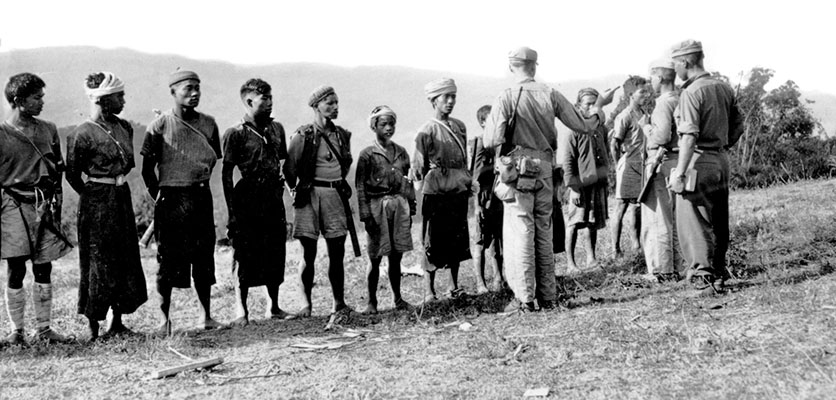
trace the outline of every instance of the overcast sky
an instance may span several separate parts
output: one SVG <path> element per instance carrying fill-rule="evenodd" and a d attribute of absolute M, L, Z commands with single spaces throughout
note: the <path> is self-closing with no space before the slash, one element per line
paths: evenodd
<path fill-rule="evenodd" d="M 267 64 L 287 62 L 317 62 L 346 66 L 369 65 L 398 65 L 490 76 L 503 76 L 506 72 L 506 53 L 515 46 L 528 45 L 540 53 L 538 76 L 548 81 L 592 79 L 614 74 L 646 74 L 648 62 L 663 55 L 673 43 L 689 38 L 702 40 L 706 55 L 706 68 L 728 75 L 735 84 L 740 73 L 758 65 L 776 70 L 773 86 L 792 78 L 805 91 L 815 90 L 836 94 L 836 80 L 832 74 L 836 51 L 832 44 L 834 15 L 828 3 L 800 0 L 770 6 L 768 2 L 716 0 L 686 2 L 658 1 L 479 1 L 427 0 L 409 2 L 403 1 L 298 0 L 286 1 L 92 1 L 26 1 L 0 0 L 0 51 L 51 46 L 89 45 L 108 48 L 123 47 L 151 53 L 172 53 L 199 59 L 214 59 L 243 64 Z"/>

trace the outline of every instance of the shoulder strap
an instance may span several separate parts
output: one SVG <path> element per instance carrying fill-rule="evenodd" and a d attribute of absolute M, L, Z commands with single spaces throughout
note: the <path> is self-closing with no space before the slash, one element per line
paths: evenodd
<path fill-rule="evenodd" d="M 508 120 L 506 128 L 504 133 L 505 141 L 500 147 L 499 151 L 499 155 L 506 155 L 511 152 L 514 147 L 512 143 L 513 136 L 515 129 L 518 105 L 523 91 L 523 87 L 521 85 L 512 113 L 511 118 Z"/>
<path fill-rule="evenodd" d="M 332 143 L 329 138 L 328 138 L 326 133 L 322 132 L 324 133 L 320 133 L 320 135 L 330 149 L 331 151 L 337 159 L 340 165 L 344 164 L 343 163 L 343 158 L 342 158 L 340 153 Z M 334 131 L 338 136 L 339 132 Z M 319 131 L 316 132 L 319 133 Z"/>
<path fill-rule="evenodd" d="M 168 114 L 171 116 L 177 121 L 181 123 L 191 130 L 199 136 L 211 147 L 212 147 L 208 137 L 199 130 L 172 112 Z"/>
<path fill-rule="evenodd" d="M 43 161 L 47 167 L 49 174 L 51 175 L 57 172 L 51 162 L 47 160 L 42 152 L 32 140 L 21 130 L 7 121 L 3 122 L 12 129 L 14 134 L 13 136 L 17 137 L 30 144 L 34 149 L 38 155 L 41 161 Z"/>
<path fill-rule="evenodd" d="M 463 155 L 463 159 L 467 159 L 466 147 L 465 146 L 453 131 L 451 127 L 439 120 L 435 118 L 432 119 L 443 127 L 447 133 L 451 136 L 456 143 Z"/>

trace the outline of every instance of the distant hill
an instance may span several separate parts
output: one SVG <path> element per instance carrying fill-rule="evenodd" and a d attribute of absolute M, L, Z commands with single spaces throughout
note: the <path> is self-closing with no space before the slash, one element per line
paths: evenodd
<path fill-rule="evenodd" d="M 268 81 L 274 88 L 274 117 L 284 125 L 289 134 L 299 126 L 312 120 L 312 111 L 306 104 L 309 93 L 318 85 L 327 84 L 335 87 L 341 102 L 339 124 L 353 132 L 356 140 L 351 141 L 356 154 L 373 139 L 365 118 L 374 106 L 386 103 L 398 113 L 398 132 L 394 139 L 411 150 L 415 130 L 432 114 L 431 106 L 424 96 L 423 88 L 426 83 L 440 77 L 454 77 L 459 87 L 458 103 L 452 116 L 465 121 L 470 134 L 478 130 L 475 119 L 476 111 L 482 105 L 492 103 L 498 93 L 511 82 L 511 78 L 504 79 L 391 66 L 345 68 L 320 64 L 297 63 L 257 66 L 240 66 L 218 61 L 193 60 L 174 55 L 147 54 L 127 49 L 103 49 L 91 47 L 60 47 L 13 51 L 0 54 L 0 81 L 5 82 L 11 74 L 26 71 L 39 73 L 47 83 L 47 97 L 43 117 L 63 126 L 77 124 L 87 116 L 89 105 L 82 88 L 84 78 L 91 72 L 106 70 L 114 72 L 127 82 L 126 107 L 122 117 L 147 125 L 153 118 L 152 108 L 168 109 L 172 102 L 166 84 L 168 75 L 178 67 L 193 69 L 201 76 L 203 94 L 199 110 L 215 117 L 222 131 L 239 120 L 243 112 L 238 93 L 241 84 L 248 78 L 259 77 Z M 553 85 L 571 99 L 582 86 L 612 87 L 625 78 L 613 76 L 599 81 L 565 82 Z"/>

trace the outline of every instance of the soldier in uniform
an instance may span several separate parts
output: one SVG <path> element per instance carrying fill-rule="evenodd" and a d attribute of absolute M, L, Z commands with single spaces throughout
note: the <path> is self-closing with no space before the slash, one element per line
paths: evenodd
<path fill-rule="evenodd" d="M 690 278 L 697 295 L 723 294 L 726 272 L 725 258 L 729 243 L 729 166 L 726 150 L 737 142 L 743 131 L 743 117 L 738 108 L 733 89 L 726 83 L 710 76 L 703 66 L 704 55 L 701 42 L 687 40 L 673 46 L 671 54 L 677 76 L 684 81 L 677 111 L 676 124 L 679 135 L 679 155 L 675 171 L 671 173 L 669 188 L 677 194 L 675 207 L 677 232 Z M 694 180 L 692 191 L 686 184 L 689 179 Z"/>

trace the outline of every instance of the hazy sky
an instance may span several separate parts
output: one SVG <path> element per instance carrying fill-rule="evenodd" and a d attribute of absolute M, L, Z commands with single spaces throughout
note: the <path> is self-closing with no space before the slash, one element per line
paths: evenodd
<path fill-rule="evenodd" d="M 753 1 L 701 1 L 697 2 L 647 1 L 455 1 L 451 0 L 391 1 L 202 1 L 35 1 L 0 0 L 0 51 L 51 46 L 88 45 L 110 48 L 125 47 L 151 53 L 173 53 L 197 59 L 215 59 L 246 64 L 261 64 L 306 61 L 348 66 L 388 64 L 500 77 L 506 73 L 508 49 L 524 44 L 540 52 L 538 76 L 550 82 L 600 77 L 613 74 L 646 74 L 649 61 L 662 55 L 674 43 L 690 37 L 704 42 L 707 68 L 727 75 L 736 84 L 739 73 L 760 65 L 777 71 L 772 86 L 791 78 L 805 90 L 817 90 L 836 94 L 836 79 L 831 75 L 836 52 L 833 46 L 833 12 L 827 2 L 796 0 L 775 5 Z"/>

